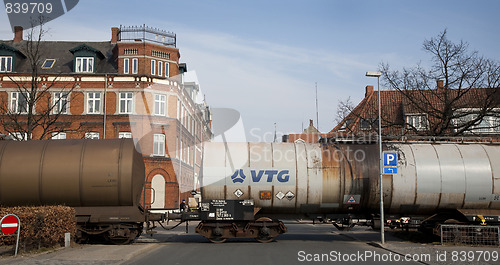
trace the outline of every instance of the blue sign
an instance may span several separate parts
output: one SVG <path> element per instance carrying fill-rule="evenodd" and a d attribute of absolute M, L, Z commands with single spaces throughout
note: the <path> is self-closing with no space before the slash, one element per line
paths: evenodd
<path fill-rule="evenodd" d="M 383 172 L 385 174 L 397 174 L 397 167 L 384 167 Z"/>
<path fill-rule="evenodd" d="M 397 153 L 388 152 L 384 152 L 383 154 L 384 160 L 384 167 L 388 167 L 386 166 L 393 167 L 397 167 Z"/>
<path fill-rule="evenodd" d="M 290 177 L 289 170 L 250 170 L 252 183 L 262 182 L 260 181 L 269 183 L 273 182 L 274 177 L 276 176 L 277 181 L 282 183 L 285 182 L 289 182 Z M 237 169 L 231 177 L 233 183 L 243 183 L 247 176 L 244 174 L 243 169 Z"/>

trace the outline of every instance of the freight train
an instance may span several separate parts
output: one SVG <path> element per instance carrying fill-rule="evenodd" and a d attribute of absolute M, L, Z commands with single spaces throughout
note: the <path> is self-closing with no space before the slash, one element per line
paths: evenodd
<path fill-rule="evenodd" d="M 113 243 L 120 244 L 127 243 L 139 236 L 143 232 L 145 222 L 147 232 L 152 221 L 162 221 L 163 215 L 148 213 L 139 203 L 145 180 L 145 168 L 142 156 L 136 149 L 131 139 L 113 139 L 111 140 L 64 140 L 24 141 L 0 141 L 0 206 L 66 205 L 72 207 L 76 210 L 77 233 L 75 236 L 78 241 L 84 241 L 93 237 L 101 237 Z"/>
<path fill-rule="evenodd" d="M 153 222 L 167 219 L 195 220 L 200 221 L 195 231 L 214 242 L 223 242 L 229 238 L 254 238 L 261 242 L 268 242 L 288 230 L 279 219 L 288 218 L 319 218 L 331 220 L 338 229 L 348 229 L 356 225 L 380 227 L 379 206 L 379 157 L 377 144 L 336 143 L 205 143 L 201 176 L 201 191 L 202 199 L 197 208 L 178 214 L 154 214 L 140 206 L 140 198 L 144 185 L 145 175 L 143 158 L 131 139 L 108 140 L 55 140 L 22 142 L 12 141 L 0 141 L 0 206 L 37 205 L 67 205 L 76 208 L 77 238 L 84 239 L 99 234 L 115 243 L 128 243 L 142 233 L 145 223 L 147 231 Z M 383 187 L 384 207 L 388 221 L 402 220 L 423 229 L 432 229 L 444 223 L 467 224 L 500 224 L 500 145 L 491 144 L 439 143 L 413 143 L 385 142 L 383 148 L 394 160 L 388 173 L 383 175 Z"/>
<path fill-rule="evenodd" d="M 287 231 L 278 218 L 299 218 L 306 217 L 328 219 L 339 229 L 348 229 L 356 225 L 365 225 L 380 228 L 379 150 L 377 144 L 335 143 L 324 144 L 284 143 L 205 143 L 201 192 L 203 199 L 199 211 L 201 221 L 196 231 L 215 242 L 223 242 L 226 238 L 253 237 L 264 243 Z M 495 144 L 435 143 L 414 143 L 386 142 L 383 148 L 393 161 L 383 177 L 383 197 L 386 221 L 392 225 L 397 222 L 431 231 L 443 223 L 466 224 L 500 224 L 500 145 Z M 185 219 L 191 218 L 187 212 Z"/>

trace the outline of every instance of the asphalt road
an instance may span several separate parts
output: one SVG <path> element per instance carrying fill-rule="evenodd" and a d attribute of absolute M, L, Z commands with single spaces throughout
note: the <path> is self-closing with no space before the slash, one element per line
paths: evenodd
<path fill-rule="evenodd" d="M 378 234 L 366 228 L 358 228 L 350 234 L 358 235 L 359 239 L 346 234 L 341 234 L 331 225 L 326 224 L 314 225 L 310 223 L 287 222 L 288 233 L 279 236 L 273 243 L 259 243 L 252 239 L 229 240 L 222 244 L 215 244 L 194 233 L 176 235 L 167 242 L 161 243 L 155 250 L 144 254 L 125 263 L 126 264 L 209 264 L 234 264 L 238 265 L 255 264 L 295 264 L 318 263 L 353 264 L 422 264 L 414 261 L 403 261 L 404 257 L 390 251 L 371 245 L 367 237 L 378 239 Z"/>
<path fill-rule="evenodd" d="M 195 223 L 191 223 L 187 235 L 184 225 L 170 231 L 157 229 L 158 233 L 153 236 L 143 235 L 132 244 L 123 246 L 109 245 L 77 245 L 73 247 L 39 254 L 22 254 L 16 258 L 7 253 L 0 254 L 0 264 L 38 264 L 51 265 L 68 264 L 72 265 L 79 264 L 105 265 L 110 264 L 201 264 L 205 265 L 216 264 L 246 265 L 287 264 L 426 264 L 449 265 L 472 264 L 500 264 L 500 247 L 443 246 L 431 243 L 409 243 L 393 236 L 393 231 L 386 231 L 386 243 L 383 247 L 378 245 L 380 233 L 365 227 L 356 227 L 351 231 L 338 231 L 330 224 L 313 224 L 309 222 L 285 221 L 289 233 L 278 236 L 275 241 L 268 243 L 259 243 L 252 239 L 230 240 L 222 244 L 214 244 L 194 232 Z"/>

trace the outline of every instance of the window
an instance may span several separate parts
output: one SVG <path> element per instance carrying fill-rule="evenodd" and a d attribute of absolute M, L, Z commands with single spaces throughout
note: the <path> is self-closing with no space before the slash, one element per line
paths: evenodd
<path fill-rule="evenodd" d="M 97 132 L 88 132 L 86 133 L 85 134 L 85 138 L 88 139 L 99 139 L 99 133 Z"/>
<path fill-rule="evenodd" d="M 169 77 L 169 64 L 167 61 L 165 64 L 165 70 L 164 68 L 165 73 L 165 77 Z"/>
<path fill-rule="evenodd" d="M 475 133 L 498 133 L 500 130 L 500 118 L 493 116 L 484 116 L 479 122 L 471 126 L 468 130 L 468 132 Z M 476 119 L 479 116 L 475 113 L 465 114 L 468 112 L 472 112 L 476 109 L 466 109 L 464 110 L 458 110 L 460 115 L 465 115 L 461 117 L 454 119 L 454 122 L 457 127 L 460 127 Z"/>
<path fill-rule="evenodd" d="M 76 72 L 93 72 L 94 60 L 94 58 L 92 57 L 76 57 L 75 73 Z"/>
<path fill-rule="evenodd" d="M 120 93 L 119 100 L 119 113 L 122 114 L 130 114 L 132 113 L 133 99 L 133 93 L 131 92 L 126 92 L 124 93 Z"/>
<path fill-rule="evenodd" d="M 27 135 L 27 133 L 19 132 L 14 132 L 9 134 L 15 139 L 13 140 L 19 141 L 23 141 L 28 140 Z"/>
<path fill-rule="evenodd" d="M 12 72 L 12 56 L 0 56 L 0 72 Z"/>
<path fill-rule="evenodd" d="M 151 75 L 156 75 L 156 60 L 151 60 Z"/>
<path fill-rule="evenodd" d="M 66 139 L 66 133 L 64 132 L 54 132 L 53 134 L 52 132 L 52 138 L 50 138 L 54 140 L 61 139 Z"/>
<path fill-rule="evenodd" d="M 51 69 L 53 66 L 56 60 L 54 59 L 46 59 L 42 65 L 42 67 L 40 68 L 45 69 Z"/>
<path fill-rule="evenodd" d="M 12 92 L 11 97 L 11 111 L 15 113 L 21 113 L 26 114 L 28 109 L 29 94 L 24 92 Z"/>
<path fill-rule="evenodd" d="M 137 58 L 133 58 L 132 61 L 132 74 L 137 74 L 138 72 L 138 60 Z"/>
<path fill-rule="evenodd" d="M 162 69 L 163 71 L 163 62 L 159 61 L 158 64 L 158 76 L 162 76 L 163 74 Z"/>
<path fill-rule="evenodd" d="M 378 128 L 378 119 L 372 118 L 361 118 L 360 123 L 360 129 L 363 130 L 368 130 L 374 128 Z"/>
<path fill-rule="evenodd" d="M 165 116 L 166 104 L 166 95 L 156 94 L 154 96 L 154 115 L 156 115 Z"/>
<path fill-rule="evenodd" d="M 118 137 L 119 138 L 132 138 L 132 133 L 130 132 L 119 132 Z"/>
<path fill-rule="evenodd" d="M 129 59 L 127 58 L 125 59 L 124 60 L 124 74 L 128 74 L 129 72 Z"/>
<path fill-rule="evenodd" d="M 341 130 L 342 131 L 347 129 L 352 122 L 352 119 L 347 119 L 342 125 L 339 130 Z"/>
<path fill-rule="evenodd" d="M 163 134 L 154 134 L 154 142 L 153 151 L 153 155 L 158 156 L 165 156 L 165 135 Z"/>
<path fill-rule="evenodd" d="M 53 110 L 54 114 L 66 114 L 67 112 L 67 103 L 68 93 L 64 92 L 57 92 L 59 93 L 54 93 L 54 108 Z"/>
<path fill-rule="evenodd" d="M 99 114 L 100 112 L 100 103 L 101 99 L 100 94 L 102 93 L 96 92 L 89 92 L 87 95 L 87 113 L 90 114 Z"/>
<path fill-rule="evenodd" d="M 406 119 L 407 127 L 410 129 L 415 129 L 419 131 L 428 129 L 427 128 L 427 116 L 424 114 L 408 114 L 410 115 L 406 115 Z"/>

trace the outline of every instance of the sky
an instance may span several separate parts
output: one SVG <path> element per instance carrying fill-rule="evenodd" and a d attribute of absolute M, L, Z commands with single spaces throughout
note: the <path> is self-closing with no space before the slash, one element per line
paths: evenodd
<path fill-rule="evenodd" d="M 413 66 L 421 62 L 425 65 L 431 57 L 422 50 L 422 43 L 446 29 L 450 40 L 456 42 L 463 40 L 469 43 L 470 48 L 491 59 L 498 60 L 500 56 L 498 45 L 500 41 L 498 13 L 500 9 L 500 1 L 490 0 L 465 1 L 461 0 L 424 0 L 414 1 L 392 0 L 365 1 L 361 0 L 310 0 L 268 1 L 185 0 L 181 1 L 81 0 L 76 7 L 46 25 L 49 30 L 46 40 L 108 41 L 111 35 L 111 27 L 145 25 L 176 33 L 181 62 L 187 63 L 189 71 L 194 71 L 207 102 L 212 108 L 232 108 L 240 113 L 239 131 L 244 132 L 246 141 L 273 141 L 275 129 L 278 135 L 300 132 L 309 125 L 309 119 L 314 119 L 314 124 L 322 132 L 328 132 L 335 126 L 336 111 L 339 100 L 346 100 L 349 96 L 355 105 L 363 99 L 366 85 L 377 85 L 375 78 L 365 77 L 365 72 L 378 70 L 381 63 L 388 63 L 394 70 Z M 0 11 L 0 39 L 7 40 L 14 38 L 5 11 Z M 316 120 L 316 85 L 318 98 L 319 124 Z"/>

